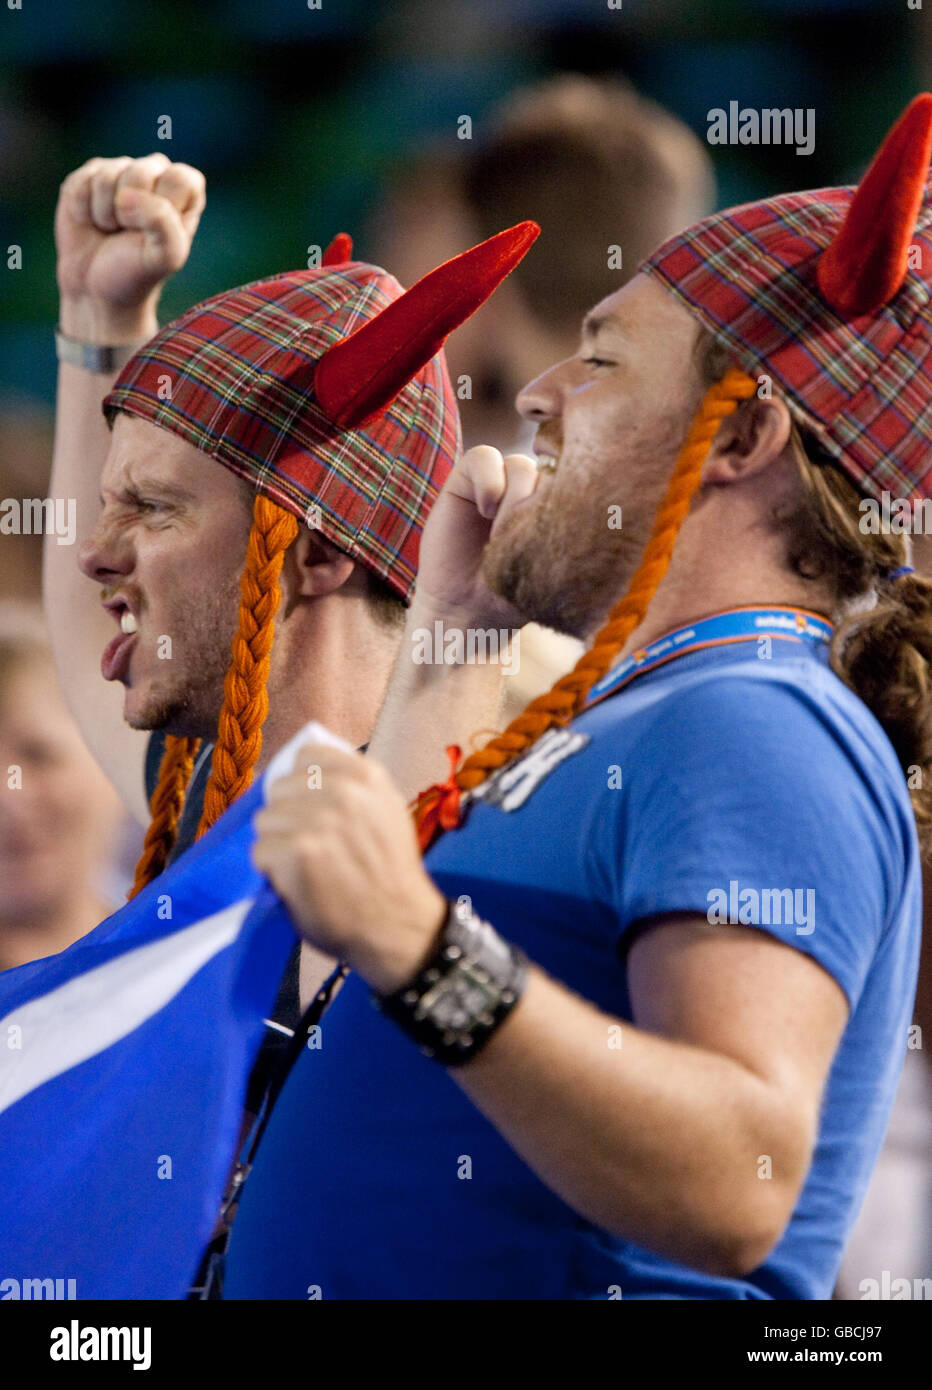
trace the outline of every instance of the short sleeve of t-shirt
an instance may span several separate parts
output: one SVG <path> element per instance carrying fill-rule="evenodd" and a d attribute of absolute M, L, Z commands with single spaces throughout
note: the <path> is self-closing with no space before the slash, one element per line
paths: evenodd
<path fill-rule="evenodd" d="M 619 921 L 619 950 L 627 951 L 643 919 L 669 912 L 700 912 L 709 921 L 758 926 L 817 960 L 838 982 L 855 1008 L 882 933 L 901 894 L 906 872 L 902 825 L 903 776 L 883 735 L 878 757 L 878 728 L 866 709 L 855 718 L 837 697 L 783 683 L 734 678 L 700 684 L 657 707 L 643 743 L 650 748 L 650 769 L 641 768 L 628 793 L 607 801 L 611 813 L 600 821 L 598 856 L 602 860 Z"/>

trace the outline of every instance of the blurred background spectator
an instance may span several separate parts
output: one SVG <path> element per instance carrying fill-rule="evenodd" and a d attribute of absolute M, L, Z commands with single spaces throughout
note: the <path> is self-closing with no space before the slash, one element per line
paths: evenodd
<path fill-rule="evenodd" d="M 469 377 L 471 392 L 462 402 L 467 440 L 510 449 L 528 444 L 509 403 L 518 386 L 574 347 L 578 315 L 624 281 L 653 242 L 702 213 L 713 197 L 709 155 L 713 155 L 717 207 L 788 189 L 856 180 L 895 115 L 930 78 L 929 11 L 850 0 L 628 0 L 616 8 L 597 0 L 328 0 L 315 9 L 299 0 L 107 0 L 57 0 L 53 11 L 25 0 L 21 9 L 0 9 L 0 220 L 4 283 L 0 306 L 0 499 L 46 495 L 56 365 L 51 332 L 57 312 L 52 221 L 59 181 L 91 155 L 143 154 L 157 149 L 202 168 L 208 180 L 208 205 L 188 264 L 163 296 L 163 320 L 209 294 L 281 269 L 300 266 L 339 229 L 352 231 L 361 258 L 385 261 L 404 281 L 510 221 L 536 216 L 545 232 L 518 275 L 450 343 L 452 372 Z M 39 637 L 3 640 L 0 772 L 18 762 L 30 776 L 0 799 L 0 880 L 3 886 L 0 968 L 67 945 L 123 897 L 118 883 L 126 831 L 59 701 Z M 860 1281 L 888 1268 L 894 1277 L 922 1278 L 930 1265 L 929 1073 L 926 1050 L 911 1051 L 890 1138 L 838 1294 L 858 1299 Z M 708 112 L 733 100 L 741 106 L 813 109 L 816 145 L 808 156 L 788 146 L 705 146 Z M 576 646 L 538 633 L 525 638 L 508 714 L 573 663 Z M 0 533 L 0 598 L 34 599 L 38 595 L 40 538 Z M 45 745 L 53 774 L 27 758 Z M 622 249 L 621 269 L 608 267 L 608 246 Z M 98 876 L 102 851 L 110 864 L 110 880 Z M 927 984 L 916 1017 L 929 1017 Z"/>
<path fill-rule="evenodd" d="M 46 498 L 52 446 L 52 417 L 47 404 L 43 401 L 13 395 L 3 398 L 0 408 L 0 497 L 21 503 L 24 499 Z M 34 599 L 40 592 L 42 555 L 42 534 L 18 534 L 12 531 L 0 533 L 0 599 Z M 9 515 L 22 515 L 18 505 Z"/>
<path fill-rule="evenodd" d="M 473 140 L 410 160 L 375 217 L 375 252 L 406 284 L 422 276 L 454 246 L 471 244 L 529 216 L 543 228 L 534 256 L 526 258 L 486 307 L 452 336 L 446 347 L 453 379 L 467 375 L 469 395 L 460 394 L 465 446 L 493 441 L 505 448 L 527 445 L 535 432 L 514 412 L 515 393 L 544 369 L 577 350 L 582 314 L 633 276 L 639 262 L 664 239 L 713 209 L 715 179 L 708 149 L 688 127 L 620 81 L 565 75 L 518 91 L 493 110 Z"/>
<path fill-rule="evenodd" d="M 63 950 L 109 915 L 124 900 L 126 886 L 114 872 L 114 859 L 118 862 L 124 816 L 118 797 L 86 747 L 60 693 L 38 608 L 8 601 L 0 605 L 0 837 L 0 971 Z"/>
<path fill-rule="evenodd" d="M 600 0 L 473 0 L 442 6 L 434 0 L 325 0 L 318 10 L 299 0 L 117 0 L 57 0 L 53 9 L 24 0 L 23 9 L 0 11 L 0 191 L 4 286 L 0 314 L 0 382 L 48 405 L 52 400 L 56 370 L 48 332 L 57 312 L 51 216 L 60 179 L 93 154 L 139 154 L 157 149 L 202 168 L 208 178 L 209 202 L 189 263 L 164 296 L 165 318 L 209 294 L 280 268 L 306 265 L 308 245 L 323 245 L 340 228 L 354 232 L 361 255 L 374 256 L 370 219 L 414 157 L 462 157 L 482 142 L 493 112 L 519 89 L 565 72 L 628 80 L 705 140 L 708 110 L 729 104 L 815 109 L 814 153 L 800 157 L 790 145 L 714 147 L 720 206 L 786 189 L 854 179 L 905 102 L 926 81 L 929 53 L 926 11 L 855 0 L 628 0 L 617 10 Z M 572 203 L 578 195 L 578 178 L 549 194 Z M 23 248 L 21 269 L 8 269 L 11 245 Z"/>
<path fill-rule="evenodd" d="M 633 276 L 640 261 L 663 240 L 713 209 L 714 175 L 708 150 L 687 126 L 622 81 L 566 74 L 518 91 L 490 112 L 477 139 L 411 159 L 377 212 L 374 223 L 375 258 L 393 269 L 403 283 L 412 283 L 457 247 L 470 245 L 528 216 L 539 222 L 543 230 L 534 252 L 498 290 L 488 305 L 448 339 L 447 359 L 460 401 L 465 446 L 488 442 L 505 451 L 531 449 L 536 427 L 517 416 L 513 401 L 522 386 L 576 350 L 583 313 Z M 509 721 L 575 663 L 583 648 L 578 642 L 531 624 L 524 628 L 507 687 L 504 720 Z"/>

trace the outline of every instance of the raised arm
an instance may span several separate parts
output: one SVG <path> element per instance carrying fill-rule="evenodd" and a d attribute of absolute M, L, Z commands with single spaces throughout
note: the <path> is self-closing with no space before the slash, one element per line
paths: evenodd
<path fill-rule="evenodd" d="M 401 646 L 369 751 L 388 768 L 399 788 L 410 798 L 430 784 L 447 778 L 448 766 L 443 750 L 453 743 L 469 753 L 471 736 L 497 726 L 503 701 L 505 674 L 519 659 L 518 647 L 502 648 L 503 634 L 517 631 L 527 620 L 516 609 L 490 592 L 482 575 L 482 554 L 492 534 L 536 487 L 537 469 L 533 460 L 521 454 L 504 457 L 494 448 L 479 445 L 462 456 L 451 473 L 428 519 L 421 542 L 418 579 Z M 499 659 L 491 663 L 468 659 L 470 652 L 496 651 Z M 455 660 L 460 651 L 466 655 L 466 661 Z M 463 633 L 462 646 L 456 641 L 456 633 Z"/>
<path fill-rule="evenodd" d="M 113 347 L 140 345 L 157 331 L 156 305 L 164 281 L 185 264 L 204 204 L 204 178 L 197 170 L 157 154 L 140 159 L 91 159 L 62 183 L 55 219 L 61 334 L 79 343 Z M 104 682 L 99 665 L 101 653 L 114 632 L 112 619 L 101 609 L 99 589 L 76 569 L 77 552 L 93 528 L 99 508 L 99 475 L 109 447 L 109 433 L 100 405 L 118 372 L 89 370 L 62 362 L 59 368 L 55 440 L 50 490 L 53 498 L 75 499 L 76 544 L 62 547 L 54 535 L 46 535 L 43 562 L 44 604 L 55 660 L 65 698 L 89 746 L 131 813 L 144 825 L 148 820 L 143 774 L 147 733 L 131 729 L 122 719 L 123 688 Z"/>

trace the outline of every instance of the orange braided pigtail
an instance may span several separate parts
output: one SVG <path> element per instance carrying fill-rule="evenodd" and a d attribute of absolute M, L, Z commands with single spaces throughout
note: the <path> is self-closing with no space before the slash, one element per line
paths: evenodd
<path fill-rule="evenodd" d="M 260 494 L 256 496 L 242 580 L 238 630 L 233 643 L 231 664 L 225 680 L 224 699 L 201 820 L 196 835 L 200 836 L 250 783 L 261 749 L 261 728 L 268 712 L 267 683 L 275 616 L 281 597 L 279 579 L 284 553 L 299 532 L 297 519 Z M 168 736 L 150 806 L 152 817 L 128 897 L 134 897 L 164 869 L 177 836 L 177 830 L 200 739 Z"/>
<path fill-rule="evenodd" d="M 200 744 L 200 739 L 167 736 L 157 782 L 150 801 L 151 820 L 146 832 L 143 849 L 135 869 L 134 881 L 127 898 L 133 898 L 164 869 L 168 857 L 175 842 L 186 791 Z"/>
<path fill-rule="evenodd" d="M 460 793 L 480 785 L 493 773 L 526 751 L 549 729 L 569 723 L 581 709 L 592 686 L 608 672 L 633 631 L 639 626 L 669 565 L 678 531 L 690 508 L 706 455 L 722 421 L 757 390 L 755 381 L 738 369 L 732 369 L 705 394 L 683 445 L 638 568 L 624 597 L 614 606 L 607 621 L 571 672 L 559 679 L 550 691 L 536 698 L 504 730 L 466 760 L 447 782 L 431 787 L 417 798 L 413 809 L 422 851 L 438 830 L 455 824 Z"/>
<path fill-rule="evenodd" d="M 225 678 L 224 698 L 197 837 L 205 833 L 249 784 L 262 747 L 261 729 L 268 712 L 267 686 L 275 616 L 281 600 L 280 576 L 284 553 L 298 535 L 298 519 L 261 494 L 257 493 L 242 579 L 238 629 L 232 645 L 232 661 Z"/>

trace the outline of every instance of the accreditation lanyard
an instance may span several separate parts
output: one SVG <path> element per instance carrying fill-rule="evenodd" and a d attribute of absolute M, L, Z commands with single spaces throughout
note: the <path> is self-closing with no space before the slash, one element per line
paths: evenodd
<path fill-rule="evenodd" d="M 809 611 L 781 605 L 765 608 L 754 607 L 730 609 L 675 630 L 625 658 L 592 687 L 582 710 L 587 709 L 618 692 L 637 677 L 681 656 L 706 648 L 765 639 L 778 639 L 807 644 L 816 649 L 826 647 L 831 641 L 833 625 L 821 616 Z"/>

